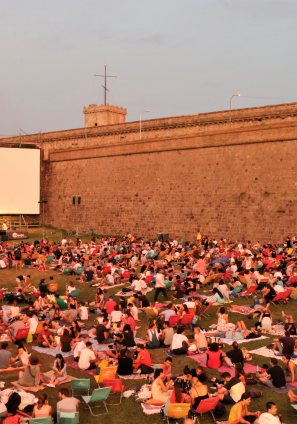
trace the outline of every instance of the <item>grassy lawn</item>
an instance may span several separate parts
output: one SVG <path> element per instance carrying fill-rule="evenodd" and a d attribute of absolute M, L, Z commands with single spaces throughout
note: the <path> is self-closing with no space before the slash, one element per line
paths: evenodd
<path fill-rule="evenodd" d="M 109 407 L 111 413 L 97 417 L 92 417 L 88 411 L 82 407 L 80 410 L 80 423 L 92 421 L 109 424 L 122 422 L 137 423 L 140 421 L 144 423 L 158 423 L 162 421 L 158 415 L 147 416 L 143 414 L 140 405 L 133 400 L 133 399 L 124 399 L 121 405 Z M 270 390 L 263 387 L 264 396 L 258 399 L 253 400 L 250 410 L 264 410 L 266 401 L 274 401 L 277 405 L 285 423 L 290 424 L 296 423 L 297 419 L 294 415 L 293 410 L 288 401 L 287 395 L 283 394 L 278 394 Z M 66 284 L 72 277 L 59 275 L 55 272 L 49 271 L 41 272 L 34 269 L 24 269 L 22 272 L 31 274 L 31 281 L 37 286 L 41 278 L 47 278 L 52 274 L 58 283 L 60 292 L 64 294 Z M 21 273 L 14 270 L 0 270 L 0 287 L 4 287 L 11 288 L 15 287 L 15 277 Z M 185 365 L 195 368 L 197 363 L 187 357 L 174 357 L 173 362 L 173 370 L 175 374 L 180 373 Z M 286 306 L 277 305 L 272 307 L 273 320 L 280 319 L 281 315 L 281 310 L 283 309 L 296 316 L 295 310 L 297 305 L 294 301 L 290 301 Z M 80 300 L 93 300 L 95 293 L 95 289 L 84 285 L 80 285 Z M 54 358 L 47 355 L 39 355 L 43 372 L 48 371 L 53 362 Z M 166 355 L 164 349 L 157 349 L 152 351 L 153 363 L 159 363 L 163 361 Z M 53 388 L 46 388 L 49 398 L 49 402 L 54 408 L 58 399 L 58 390 Z M 215 313 L 218 308 L 214 307 L 211 310 L 211 317 L 200 321 L 202 327 L 208 328 L 209 325 L 216 322 L 216 317 Z M 250 342 L 246 345 L 250 349 L 254 349 L 270 343 L 270 339 Z M 125 380 L 125 389 L 140 387 L 146 380 L 139 380 L 133 381 Z M 17 373 L 9 374 L 2 373 L 2 380 L 6 382 L 6 387 L 10 387 L 9 382 L 17 380 Z M 148 323 L 144 314 L 141 314 L 141 328 L 138 333 L 141 337 L 145 335 Z M 253 321 L 243 316 L 229 313 L 229 320 L 234 322 L 238 319 L 243 319 L 249 327 Z M 264 358 L 259 356 L 254 355 L 252 363 L 261 365 L 268 362 L 268 358 Z M 68 367 L 69 375 L 86 378 L 86 374 Z M 251 304 L 251 298 L 244 297 L 235 303 L 246 304 Z M 215 370 L 208 370 L 209 376 L 220 376 Z M 38 239 L 39 233 L 35 230 L 31 240 Z M 51 237 L 56 240 L 60 238 L 60 234 L 52 234 Z M 212 422 L 207 415 L 202 420 L 206 423 Z M 93 388 L 97 387 L 95 381 L 91 376 L 91 383 Z M 94 322 L 95 315 L 90 314 L 90 322 Z M 9 347 L 14 354 L 17 351 L 13 345 Z M 110 290 L 111 294 L 118 289 Z M 31 350 L 30 344 L 28 349 Z"/>

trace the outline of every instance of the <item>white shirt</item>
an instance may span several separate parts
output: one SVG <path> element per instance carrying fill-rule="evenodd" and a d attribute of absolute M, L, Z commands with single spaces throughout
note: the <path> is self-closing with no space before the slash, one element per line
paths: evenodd
<path fill-rule="evenodd" d="M 165 288 L 164 279 L 164 275 L 160 273 L 157 273 L 156 278 L 155 288 Z"/>
<path fill-rule="evenodd" d="M 279 293 L 283 293 L 285 291 L 284 287 L 277 284 L 274 286 L 273 287 L 274 289 L 277 294 Z"/>
<path fill-rule="evenodd" d="M 138 292 L 142 292 L 143 290 L 147 288 L 147 286 L 144 280 L 140 279 L 141 280 L 133 280 L 131 287 L 136 291 Z"/>
<path fill-rule="evenodd" d="M 88 312 L 88 308 L 85 306 L 80 306 L 80 313 L 79 311 L 80 319 L 83 320 L 88 320 L 89 315 Z"/>
<path fill-rule="evenodd" d="M 10 306 L 10 317 L 12 318 L 17 317 L 20 313 L 20 307 L 18 306 Z"/>
<path fill-rule="evenodd" d="M 111 274 L 107 274 L 106 277 L 106 279 L 109 283 L 114 284 L 114 278 Z"/>
<path fill-rule="evenodd" d="M 182 347 L 182 344 L 184 341 L 188 343 L 188 339 L 185 335 L 181 334 L 174 334 L 172 341 L 171 348 L 171 350 L 178 349 Z"/>
<path fill-rule="evenodd" d="M 134 304 L 134 306 L 130 308 L 130 313 L 131 311 L 132 316 L 136 322 L 137 320 L 138 322 L 138 309 Z"/>
<path fill-rule="evenodd" d="M 72 291 L 75 291 L 76 289 L 76 287 L 74 286 L 67 286 L 66 290 L 66 294 L 70 295 Z"/>
<path fill-rule="evenodd" d="M 96 359 L 96 356 L 94 352 L 90 349 L 86 347 L 87 348 L 82 349 L 79 357 L 78 366 L 81 370 L 85 370 L 89 368 L 90 366 L 90 361 Z"/>
<path fill-rule="evenodd" d="M 29 318 L 29 320 L 30 330 L 29 330 L 31 334 L 35 334 L 38 324 L 38 322 L 39 322 L 37 318 L 33 316 L 34 317 Z"/>
<path fill-rule="evenodd" d="M 122 313 L 121 311 L 117 311 L 115 310 L 111 312 L 111 321 L 114 322 L 120 322 L 122 318 Z"/>
<path fill-rule="evenodd" d="M 184 302 L 184 306 L 185 305 L 189 308 L 191 308 L 189 309 L 195 308 L 195 302 L 193 301 L 186 301 L 188 302 Z"/>
<path fill-rule="evenodd" d="M 278 416 L 275 416 L 267 412 L 265 412 L 260 415 L 258 419 L 258 424 L 281 424 L 281 422 Z"/>
<path fill-rule="evenodd" d="M 82 340 L 78 342 L 74 349 L 74 356 L 75 358 L 78 357 L 81 351 L 86 348 L 86 346 L 84 340 Z"/>

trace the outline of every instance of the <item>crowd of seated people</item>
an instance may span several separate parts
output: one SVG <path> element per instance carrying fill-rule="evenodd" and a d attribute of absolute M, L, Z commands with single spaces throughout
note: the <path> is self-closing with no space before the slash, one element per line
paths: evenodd
<path fill-rule="evenodd" d="M 57 243 L 45 240 L 31 244 L 22 242 L 15 245 L 3 242 L 0 247 L 0 255 L 5 267 L 17 269 L 15 290 L 4 294 L 8 303 L 2 310 L 2 328 L 6 330 L 11 342 L 17 342 L 17 356 L 13 356 L 4 341 L 0 350 L 0 368 L 21 367 L 18 384 L 28 387 L 45 383 L 40 367 L 38 352 L 30 354 L 26 343 L 18 343 L 18 331 L 27 329 L 26 342 L 34 342 L 41 351 L 56 350 L 51 379 L 45 384 L 54 388 L 67 379 L 68 367 L 62 354 L 72 354 L 80 372 L 102 369 L 106 365 L 116 365 L 119 376 L 128 376 L 137 373 L 151 376 L 154 372 L 153 349 L 163 349 L 167 359 L 156 369 L 151 387 L 152 394 L 149 404 L 167 406 L 171 403 L 191 403 L 191 409 L 195 410 L 201 401 L 209 397 L 210 387 L 207 375 L 199 366 L 192 370 L 186 369 L 183 375 L 173 377 L 172 366 L 176 356 L 196 354 L 204 356 L 206 369 L 217 370 L 225 366 L 231 370 L 222 374 L 216 393 L 221 402 L 234 405 L 230 412 L 231 422 L 235 416 L 251 422 L 262 419 L 259 412 L 249 413 L 250 396 L 246 389 L 245 362 L 250 358 L 248 352 L 237 344 L 245 339 L 259 338 L 272 332 L 275 320 L 271 306 L 277 296 L 289 290 L 291 296 L 297 283 L 296 240 L 290 238 L 280 244 L 240 243 L 202 237 L 194 243 L 171 241 L 145 241 L 128 235 L 121 240 L 114 238 L 94 240 L 88 243 L 64 239 Z M 293 336 L 296 332 L 293 315 L 283 312 L 282 317 L 285 334 L 274 340 L 273 351 L 281 359 L 271 358 L 270 364 L 263 367 L 257 377 L 260 384 L 280 389 L 287 384 L 296 382 L 296 367 L 292 359 L 296 352 Z M 254 294 L 249 299 L 256 313 L 249 325 L 244 320 L 230 322 L 228 308 L 231 301 L 252 289 Z M 210 328 L 205 328 L 203 318 L 207 307 L 216 315 L 216 323 Z M 43 274 L 37 287 L 33 284 L 29 269 L 34 267 L 43 273 L 47 269 L 52 275 Z M 34 414 L 53 414 L 45 399 L 41 398 Z M 69 274 L 65 290 L 61 291 L 55 279 L 55 273 Z M 226 351 L 216 339 L 233 339 L 232 349 Z M 78 293 L 83 284 L 90 292 L 87 300 L 80 301 Z M 144 311 L 146 326 L 139 337 L 137 327 Z M 118 296 L 107 292 L 114 285 L 123 287 Z M 290 401 L 295 402 L 294 392 L 290 392 Z M 231 372 L 235 368 L 235 377 Z"/>

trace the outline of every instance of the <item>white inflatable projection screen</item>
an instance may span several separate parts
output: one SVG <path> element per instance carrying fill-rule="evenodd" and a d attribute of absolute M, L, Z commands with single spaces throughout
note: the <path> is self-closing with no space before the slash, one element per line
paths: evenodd
<path fill-rule="evenodd" d="M 0 199 L 0 214 L 39 214 L 40 186 L 40 149 L 18 148 L 0 148 L 0 190 L 1 194 Z"/>

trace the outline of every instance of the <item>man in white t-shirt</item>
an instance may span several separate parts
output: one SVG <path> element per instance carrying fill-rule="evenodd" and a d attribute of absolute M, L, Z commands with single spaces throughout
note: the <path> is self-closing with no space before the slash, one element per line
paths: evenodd
<path fill-rule="evenodd" d="M 89 336 L 85 334 L 80 337 L 80 341 L 75 345 L 73 352 L 74 356 L 74 360 L 78 362 L 80 355 L 82 350 L 86 348 L 86 343 L 89 342 Z"/>
<path fill-rule="evenodd" d="M 60 399 L 57 403 L 57 412 L 73 413 L 77 412 L 79 408 L 80 400 L 74 397 L 71 397 L 70 394 L 69 389 L 65 388 L 61 388 L 59 392 L 59 399 Z"/>
<path fill-rule="evenodd" d="M 155 292 L 154 298 L 154 302 L 156 302 L 161 291 L 167 300 L 168 297 L 165 284 L 164 282 L 165 278 L 164 277 L 163 270 L 161 269 L 159 269 L 156 275 Z"/>
<path fill-rule="evenodd" d="M 266 404 L 266 408 L 267 412 L 261 414 L 258 419 L 258 424 L 281 424 L 281 421 L 277 413 L 278 412 L 276 404 L 273 402 L 267 402 Z"/>
<path fill-rule="evenodd" d="M 35 334 L 39 321 L 37 316 L 31 313 L 28 314 L 29 318 L 28 321 L 30 328 L 29 332 L 33 335 L 34 334 Z"/>
<path fill-rule="evenodd" d="M 144 293 L 147 288 L 147 285 L 143 279 L 139 278 L 132 281 L 131 287 L 135 292 L 139 292 Z"/>
<path fill-rule="evenodd" d="M 79 369 L 83 370 L 87 370 L 96 368 L 96 356 L 93 350 L 92 349 L 92 343 L 87 341 L 86 346 L 83 350 L 82 349 L 79 358 L 78 365 Z"/>
<path fill-rule="evenodd" d="M 177 334 L 176 332 L 173 336 L 171 347 L 171 352 L 175 354 L 186 354 L 188 350 L 188 348 L 190 344 L 188 339 L 184 334 L 184 330 L 185 330 L 184 326 L 179 326 L 177 329 Z"/>

